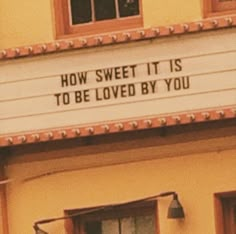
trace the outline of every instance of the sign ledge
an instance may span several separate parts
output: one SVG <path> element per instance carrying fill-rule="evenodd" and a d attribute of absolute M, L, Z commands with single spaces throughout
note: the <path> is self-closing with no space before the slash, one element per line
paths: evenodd
<path fill-rule="evenodd" d="M 109 134 L 123 132 L 142 130 L 149 129 L 178 125 L 191 124 L 203 122 L 217 121 L 225 119 L 229 119 L 236 118 L 236 106 L 232 106 L 234 107 L 201 110 L 192 112 L 178 113 L 170 115 L 151 116 L 135 119 L 126 119 L 118 121 L 112 122 L 105 122 L 97 124 L 84 125 L 72 126 L 68 128 L 59 128 L 47 129 L 43 131 L 27 132 L 21 134 L 13 135 L 15 134 L 0 136 L 0 147 L 26 144 L 44 142 L 82 137 L 97 135 Z"/>

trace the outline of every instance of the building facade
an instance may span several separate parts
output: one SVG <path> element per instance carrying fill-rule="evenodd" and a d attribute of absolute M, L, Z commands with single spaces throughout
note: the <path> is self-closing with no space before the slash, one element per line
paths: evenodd
<path fill-rule="evenodd" d="M 0 234 L 30 233 L 117 234 L 170 234 L 174 233 L 189 234 L 236 234 L 236 229 L 236 118 L 236 0 L 222 0 L 163 1 L 137 0 L 89 1 L 73 0 L 12 1 L 0 0 Z"/>

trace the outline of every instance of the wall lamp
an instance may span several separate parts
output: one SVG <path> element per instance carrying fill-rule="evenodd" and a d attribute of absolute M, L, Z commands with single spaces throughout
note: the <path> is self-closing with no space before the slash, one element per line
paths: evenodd
<path fill-rule="evenodd" d="M 182 206 L 178 199 L 178 194 L 175 192 L 165 192 L 167 193 L 162 193 L 157 196 L 158 197 L 163 197 L 173 195 L 173 199 L 170 204 L 168 210 L 167 218 L 174 219 L 181 219 L 185 217 L 184 211 Z"/>
<path fill-rule="evenodd" d="M 181 204 L 178 199 L 178 195 L 176 192 L 170 191 L 171 192 L 167 192 L 161 193 L 157 195 L 149 197 L 124 203 L 114 204 L 95 208 L 85 209 L 87 210 L 82 210 L 76 214 L 59 217 L 57 218 L 45 219 L 35 222 L 33 227 L 35 231 L 35 234 L 49 234 L 37 226 L 39 225 L 49 223 L 60 220 L 76 217 L 82 215 L 91 213 L 104 210 L 109 209 L 115 206 L 123 206 L 147 201 L 157 199 L 155 198 L 162 197 L 173 196 L 173 198 L 168 208 L 167 218 L 172 219 L 183 219 L 185 216 L 183 208 Z"/>

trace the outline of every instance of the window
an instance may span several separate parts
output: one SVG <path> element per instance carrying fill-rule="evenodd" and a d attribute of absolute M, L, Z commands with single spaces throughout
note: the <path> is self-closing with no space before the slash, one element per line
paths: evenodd
<path fill-rule="evenodd" d="M 134 234 L 132 233 L 139 234 L 157 234 L 157 226 L 156 209 L 156 201 L 149 201 L 147 202 L 142 202 L 138 204 L 121 205 L 113 206 L 108 206 L 88 213 L 83 215 L 79 215 L 75 217 L 70 220 L 70 225 L 66 220 L 66 229 L 67 233 L 74 234 Z M 73 215 L 73 214 L 86 212 L 86 210 L 71 210 L 66 212 L 67 215 Z"/>
<path fill-rule="evenodd" d="M 205 12 L 205 16 L 211 16 L 224 14 L 228 14 L 235 13 L 236 11 L 236 0 L 203 0 L 204 2 Z"/>
<path fill-rule="evenodd" d="M 230 193 L 216 194 L 215 197 L 215 204 L 216 222 L 216 228 L 217 234 L 235 234 L 236 232 L 236 192 L 228 192 Z"/>
<path fill-rule="evenodd" d="M 56 33 L 58 37 L 62 37 L 68 35 L 82 36 L 85 35 L 97 34 L 114 31 L 118 31 L 128 29 L 136 28 L 142 26 L 141 4 L 141 0 L 54 0 L 55 12 L 56 29 Z"/>

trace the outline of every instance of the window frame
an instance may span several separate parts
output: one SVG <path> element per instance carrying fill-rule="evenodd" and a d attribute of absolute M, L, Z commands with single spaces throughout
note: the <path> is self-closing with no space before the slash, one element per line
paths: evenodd
<path fill-rule="evenodd" d="M 71 21 L 69 0 L 54 0 L 54 12 L 55 30 L 55 34 L 56 38 L 64 38 L 80 36 L 87 36 L 95 34 L 100 34 L 131 29 L 144 27 L 143 26 L 142 4 L 142 0 L 138 0 L 139 2 L 139 15 L 118 18 L 92 22 L 75 25 L 72 25 Z"/>
<path fill-rule="evenodd" d="M 142 215 L 154 215 L 155 219 L 155 230 L 156 230 L 155 234 L 159 234 L 158 212 L 157 209 L 157 200 L 153 200 L 149 201 L 146 201 L 128 204 L 120 205 L 114 205 L 102 207 L 99 210 L 99 207 L 85 209 L 81 209 L 67 210 L 64 211 L 65 215 L 73 215 L 77 213 L 83 213 L 90 210 L 95 210 L 95 211 L 87 214 L 83 214 L 76 217 L 70 219 L 66 219 L 64 224 L 66 233 L 71 234 L 86 234 L 84 230 L 85 223 L 89 221 L 97 221 L 109 219 L 118 219 L 126 217 L 131 217 L 136 215 L 142 213 Z"/>
<path fill-rule="evenodd" d="M 204 17 L 213 17 L 223 15 L 228 15 L 236 13 L 236 1 L 230 2 L 220 2 L 217 0 L 203 0 L 203 2 L 204 12 L 203 10 Z"/>
<path fill-rule="evenodd" d="M 228 234 L 232 233 L 233 225 L 233 218 L 234 220 L 233 213 L 233 209 L 232 209 L 236 204 L 236 191 L 229 191 L 231 192 L 218 193 L 214 194 L 214 200 L 215 214 L 216 234 Z"/>

